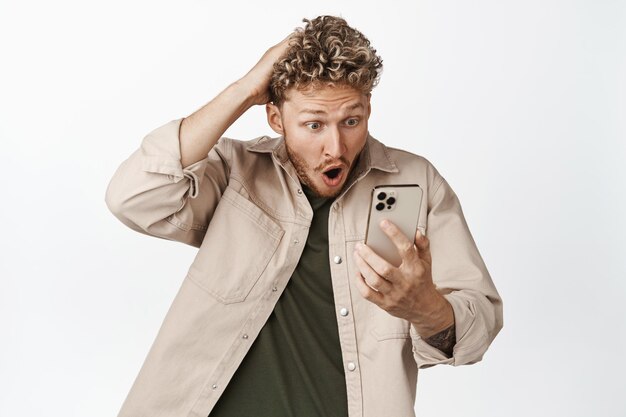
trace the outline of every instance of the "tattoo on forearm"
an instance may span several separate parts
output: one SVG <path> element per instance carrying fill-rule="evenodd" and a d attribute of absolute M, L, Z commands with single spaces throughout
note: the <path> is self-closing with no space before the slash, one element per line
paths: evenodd
<path fill-rule="evenodd" d="M 456 344 L 456 339 L 455 324 L 442 331 L 424 340 L 428 343 L 428 344 L 440 350 L 444 353 L 449 357 L 451 357 L 453 352 L 454 345 Z"/>

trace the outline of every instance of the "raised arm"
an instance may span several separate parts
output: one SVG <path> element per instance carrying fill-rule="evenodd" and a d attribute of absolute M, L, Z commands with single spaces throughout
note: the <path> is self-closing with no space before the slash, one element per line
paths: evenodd
<path fill-rule="evenodd" d="M 203 159 L 230 125 L 234 123 L 242 114 L 254 105 L 265 105 L 269 100 L 269 85 L 273 69 L 273 65 L 288 48 L 289 36 L 282 41 L 268 50 L 259 61 L 243 78 L 232 84 L 216 97 L 201 108 L 183 120 L 180 131 L 180 138 L 181 160 L 183 168 Z"/>
<path fill-rule="evenodd" d="M 274 63 L 288 47 L 289 37 L 268 50 L 254 67 L 243 77 L 229 86 L 212 100 L 188 117 L 171 121 L 149 133 L 143 140 L 139 149 L 120 165 L 110 182 L 105 197 L 106 204 L 117 218 L 132 229 L 149 235 L 181 242 L 199 247 L 218 202 L 228 183 L 230 150 L 229 141 L 219 139 L 229 126 L 252 106 L 265 104 L 269 98 L 268 89 Z"/>

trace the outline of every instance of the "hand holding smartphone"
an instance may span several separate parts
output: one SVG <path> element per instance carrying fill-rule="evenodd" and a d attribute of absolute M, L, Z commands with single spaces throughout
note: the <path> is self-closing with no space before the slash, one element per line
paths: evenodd
<path fill-rule="evenodd" d="M 402 260 L 396 246 L 383 231 L 380 227 L 380 223 L 383 219 L 387 219 L 396 225 L 410 241 L 414 243 L 423 193 L 420 186 L 416 184 L 401 184 L 399 185 L 380 185 L 373 188 L 371 197 L 365 243 L 380 256 L 396 267 L 400 265 Z"/>

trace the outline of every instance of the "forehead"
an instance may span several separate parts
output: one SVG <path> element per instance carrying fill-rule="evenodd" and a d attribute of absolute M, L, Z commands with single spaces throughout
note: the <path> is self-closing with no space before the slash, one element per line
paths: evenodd
<path fill-rule="evenodd" d="M 322 86 L 312 86 L 302 89 L 292 88 L 286 92 L 284 103 L 285 107 L 296 114 L 307 113 L 322 114 L 327 113 L 344 112 L 362 109 L 365 110 L 368 102 L 368 95 L 359 90 L 349 86 L 324 85 Z"/>

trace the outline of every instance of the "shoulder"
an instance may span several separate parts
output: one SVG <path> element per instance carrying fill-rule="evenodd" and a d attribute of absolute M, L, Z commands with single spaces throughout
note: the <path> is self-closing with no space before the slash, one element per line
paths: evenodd
<path fill-rule="evenodd" d="M 389 155 L 393 160 L 402 165 L 410 165 L 418 167 L 423 167 L 434 168 L 433 163 L 423 155 L 414 153 L 403 149 L 385 146 Z"/>
<path fill-rule="evenodd" d="M 222 143 L 222 146 L 228 147 L 232 149 L 232 152 L 239 154 L 258 153 L 272 153 L 280 144 L 282 138 L 269 137 L 271 136 L 263 135 L 247 140 L 228 138 L 230 137 L 221 137 L 218 143 Z"/>
<path fill-rule="evenodd" d="M 264 135 L 251 139 L 245 140 L 232 138 L 223 136 L 218 141 L 215 148 L 217 152 L 228 155 L 228 160 L 248 160 L 255 159 L 265 153 L 271 154 L 280 142 L 279 138 L 274 138 Z"/>
<path fill-rule="evenodd" d="M 223 150 L 227 157 L 230 169 L 230 177 L 245 182 L 252 178 L 257 177 L 259 173 L 268 173 L 262 178 L 267 178 L 271 177 L 270 172 L 275 172 L 274 166 L 278 163 L 280 158 L 273 157 L 273 154 L 280 154 L 280 149 L 283 148 L 281 138 L 274 138 L 265 135 L 247 140 L 235 139 L 227 137 L 221 137 L 218 143 L 219 150 Z"/>
<path fill-rule="evenodd" d="M 383 151 L 391 163 L 395 165 L 401 176 L 406 177 L 420 178 L 425 179 L 428 185 L 432 188 L 437 188 L 443 180 L 443 177 L 435 166 L 427 157 L 407 150 L 385 145 L 377 139 L 371 138 L 375 144 L 374 148 L 378 148 L 379 151 Z"/>

